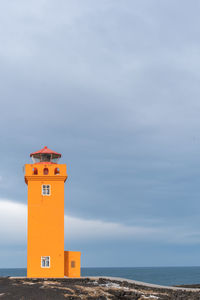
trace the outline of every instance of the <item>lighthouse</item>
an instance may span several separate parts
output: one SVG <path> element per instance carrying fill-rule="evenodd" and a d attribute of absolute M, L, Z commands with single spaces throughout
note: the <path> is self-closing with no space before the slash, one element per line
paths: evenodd
<path fill-rule="evenodd" d="M 68 251 L 64 251 L 64 185 L 67 178 L 67 171 L 66 164 L 59 164 L 59 159 L 61 158 L 61 154 L 45 147 L 37 152 L 30 153 L 30 157 L 32 158 L 33 163 L 25 165 L 25 181 L 28 187 L 28 203 L 27 258 L 27 277 L 32 278 L 62 278 L 66 276 L 69 277 L 80 277 L 80 252 Z"/>

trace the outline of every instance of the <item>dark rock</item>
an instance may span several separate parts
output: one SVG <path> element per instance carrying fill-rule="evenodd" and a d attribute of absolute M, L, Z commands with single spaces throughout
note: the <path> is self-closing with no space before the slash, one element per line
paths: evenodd
<path fill-rule="evenodd" d="M 130 283 L 126 281 L 120 281 L 101 278 L 97 280 L 86 278 L 82 278 L 72 279 L 68 278 L 60 279 L 43 279 L 11 278 L 5 277 L 0 279 L 0 288 L 1 300 L 54 300 L 52 299 L 61 300 L 80 300 L 83 295 L 86 300 L 104 300 L 109 299 L 116 300 L 114 299 L 139 300 L 144 294 L 147 298 L 153 295 L 159 296 L 159 300 L 200 300 L 200 291 L 172 290 L 168 288 L 157 288 Z M 191 285 L 186 287 L 194 288 L 194 285 Z M 195 285 L 198 289 L 200 285 Z"/>

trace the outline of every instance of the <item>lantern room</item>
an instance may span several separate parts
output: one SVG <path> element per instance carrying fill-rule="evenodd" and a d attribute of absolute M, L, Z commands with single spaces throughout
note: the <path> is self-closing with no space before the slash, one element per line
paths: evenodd
<path fill-rule="evenodd" d="M 52 150 L 47 148 L 47 146 L 44 147 L 44 148 L 40 150 L 30 154 L 31 159 L 32 157 L 33 163 L 56 163 L 56 165 L 61 157 L 61 154 L 56 152 Z"/>

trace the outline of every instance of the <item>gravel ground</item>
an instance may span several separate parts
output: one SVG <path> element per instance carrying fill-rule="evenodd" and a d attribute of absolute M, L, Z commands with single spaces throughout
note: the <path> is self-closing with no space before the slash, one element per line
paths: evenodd
<path fill-rule="evenodd" d="M 91 300 L 122 299 L 130 299 L 145 300 L 149 299 L 153 300 L 182 299 L 187 300 L 200 299 L 200 291 L 194 289 L 192 290 L 184 288 L 173 288 L 162 287 L 145 284 L 136 284 L 129 281 L 104 278 L 89 278 L 71 279 L 67 278 L 61 279 L 38 279 L 16 278 L 11 278 L 0 278 L 0 300 L 10 300 L 14 299 L 21 300 L 49 300 L 54 299 L 59 300 L 63 299 L 74 300 Z M 193 286 L 187 286 L 193 288 L 198 287 L 199 289 L 200 285 Z"/>

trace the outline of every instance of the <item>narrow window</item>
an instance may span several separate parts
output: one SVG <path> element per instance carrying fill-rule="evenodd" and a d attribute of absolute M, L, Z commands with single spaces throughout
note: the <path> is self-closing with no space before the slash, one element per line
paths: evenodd
<path fill-rule="evenodd" d="M 33 170 L 33 175 L 38 175 L 38 169 L 37 168 L 33 168 L 32 172 Z"/>
<path fill-rule="evenodd" d="M 41 256 L 41 267 L 44 268 L 50 268 L 50 256 Z"/>
<path fill-rule="evenodd" d="M 60 174 L 60 169 L 59 168 L 55 168 L 54 173 L 56 175 Z"/>
<path fill-rule="evenodd" d="M 42 195 L 46 196 L 50 196 L 51 194 L 51 186 L 49 185 L 42 185 Z"/>
<path fill-rule="evenodd" d="M 48 168 L 44 168 L 43 173 L 44 175 L 48 175 L 49 171 Z"/>
<path fill-rule="evenodd" d="M 71 261 L 71 268 L 75 268 L 76 264 L 75 261 Z"/>

